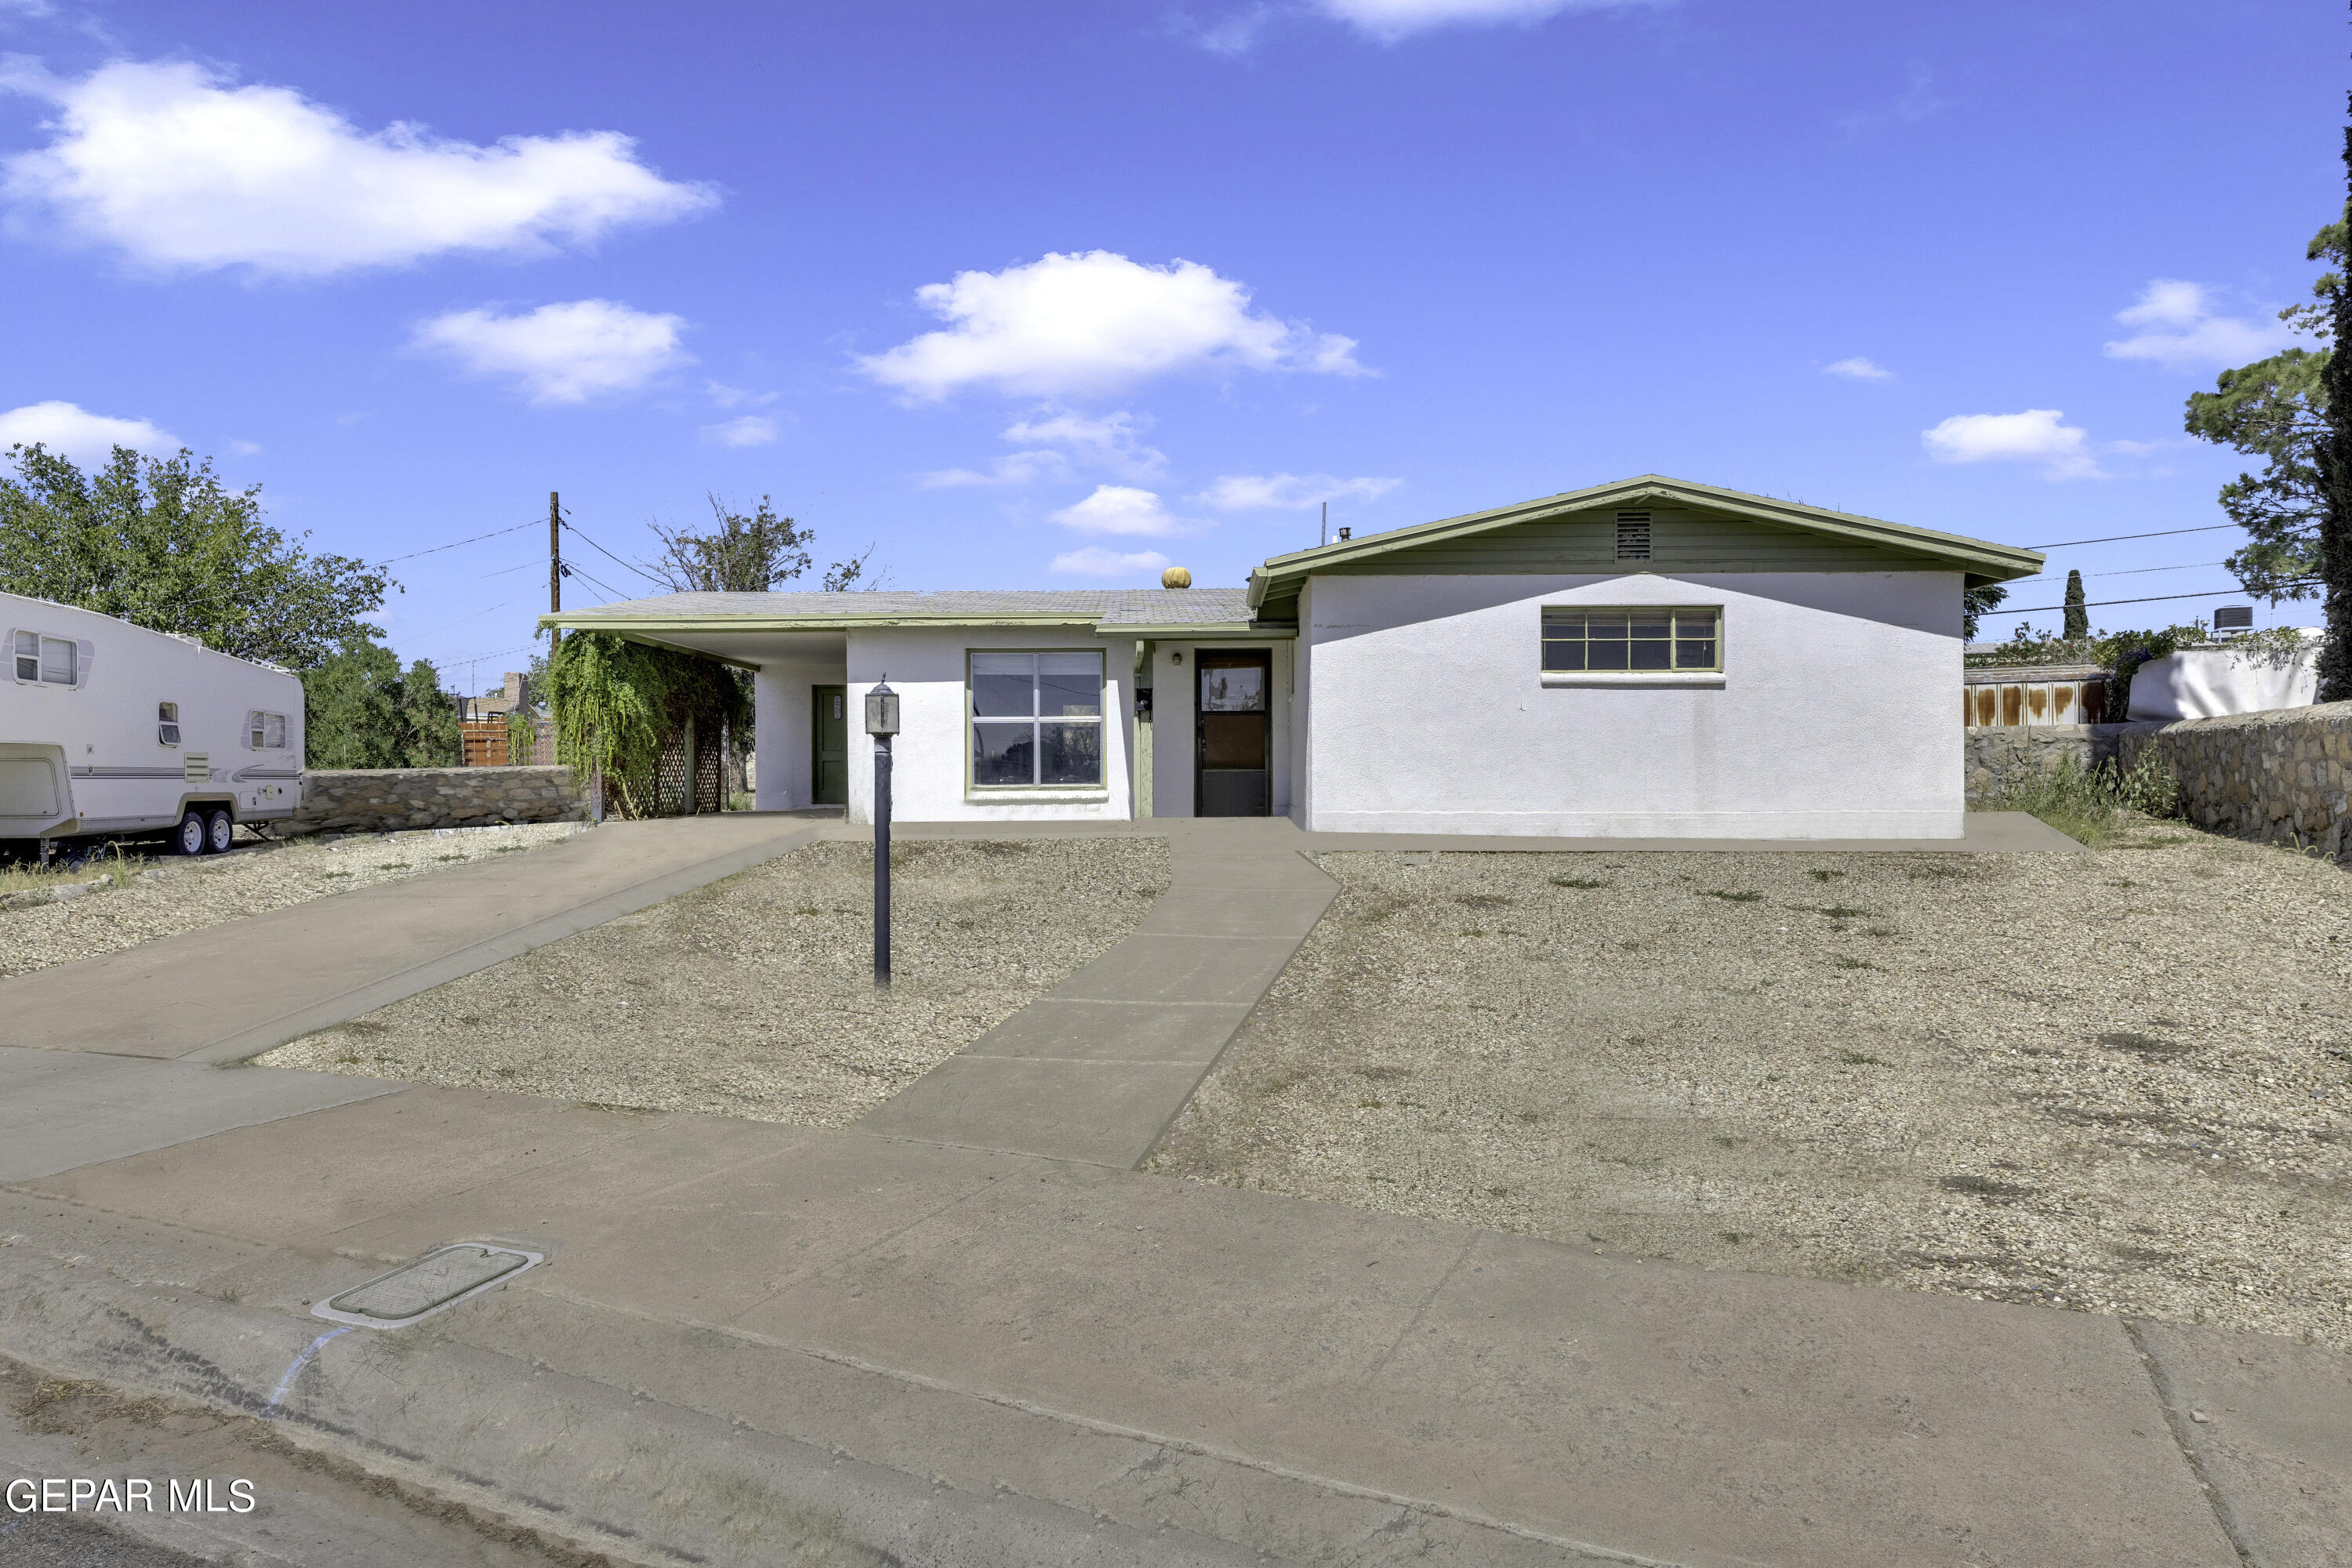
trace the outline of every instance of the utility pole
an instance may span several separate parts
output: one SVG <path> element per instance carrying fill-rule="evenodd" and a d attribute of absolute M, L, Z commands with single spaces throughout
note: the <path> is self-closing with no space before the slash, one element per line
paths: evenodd
<path fill-rule="evenodd" d="M 549 523 L 550 527 L 550 615 L 560 614 L 562 569 L 560 541 L 561 520 L 559 493 L 551 489 L 550 496 Z M 551 655 L 560 644 L 561 628 L 551 628 Z"/>

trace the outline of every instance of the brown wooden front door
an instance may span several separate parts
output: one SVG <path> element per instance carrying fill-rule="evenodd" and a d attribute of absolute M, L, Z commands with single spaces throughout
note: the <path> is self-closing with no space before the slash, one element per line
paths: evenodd
<path fill-rule="evenodd" d="M 1270 814 L 1270 655 L 1266 650 L 1202 651 L 1196 656 L 1198 686 L 1195 815 L 1201 816 L 1263 816 Z"/>

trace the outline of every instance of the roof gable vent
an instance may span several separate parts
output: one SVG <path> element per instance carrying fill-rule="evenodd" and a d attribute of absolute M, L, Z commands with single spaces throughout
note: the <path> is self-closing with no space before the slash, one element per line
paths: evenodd
<path fill-rule="evenodd" d="M 1651 513 L 1647 510 L 1622 510 L 1616 513 L 1615 559 L 1622 561 L 1646 561 L 1652 559 Z"/>

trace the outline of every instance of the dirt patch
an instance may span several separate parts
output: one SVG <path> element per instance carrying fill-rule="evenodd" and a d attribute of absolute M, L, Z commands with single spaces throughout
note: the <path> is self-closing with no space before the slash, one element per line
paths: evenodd
<path fill-rule="evenodd" d="M 523 1092 L 622 1108 L 696 1111 L 823 1126 L 847 1124 L 1126 937 L 1169 884 L 1168 846 L 1159 838 L 904 843 L 893 849 L 893 990 L 877 994 L 871 980 L 871 847 L 824 842 L 269 1052 L 262 1064 Z"/>
<path fill-rule="evenodd" d="M 1339 854 L 1318 858 L 1345 885 L 1341 896 L 1151 1158 L 1147 1169 L 1712 1266 L 1877 1283 L 2298 1335 L 2352 1345 L 2352 884 L 2326 862 L 2165 826 L 2139 826 L 2107 851 L 2043 856 Z"/>
<path fill-rule="evenodd" d="M 131 872 L 114 886 L 64 902 L 0 909 L 0 978 L 99 955 L 318 898 L 424 875 L 467 861 L 523 851 L 566 839 L 583 829 L 578 823 L 430 830 L 326 838 L 311 837 L 241 847 L 228 856 L 163 859 L 143 866 L 152 877 Z"/>

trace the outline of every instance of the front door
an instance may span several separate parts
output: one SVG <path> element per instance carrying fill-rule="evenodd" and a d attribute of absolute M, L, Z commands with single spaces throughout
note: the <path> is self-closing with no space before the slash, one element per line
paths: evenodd
<path fill-rule="evenodd" d="M 845 685 L 820 685 L 813 688 L 814 732 L 812 804 L 846 805 L 847 730 Z"/>
<path fill-rule="evenodd" d="M 1197 728 L 1196 815 L 1202 816 L 1263 816 L 1270 814 L 1270 655 L 1265 651 L 1202 651 L 1196 656 L 1198 687 Z"/>

